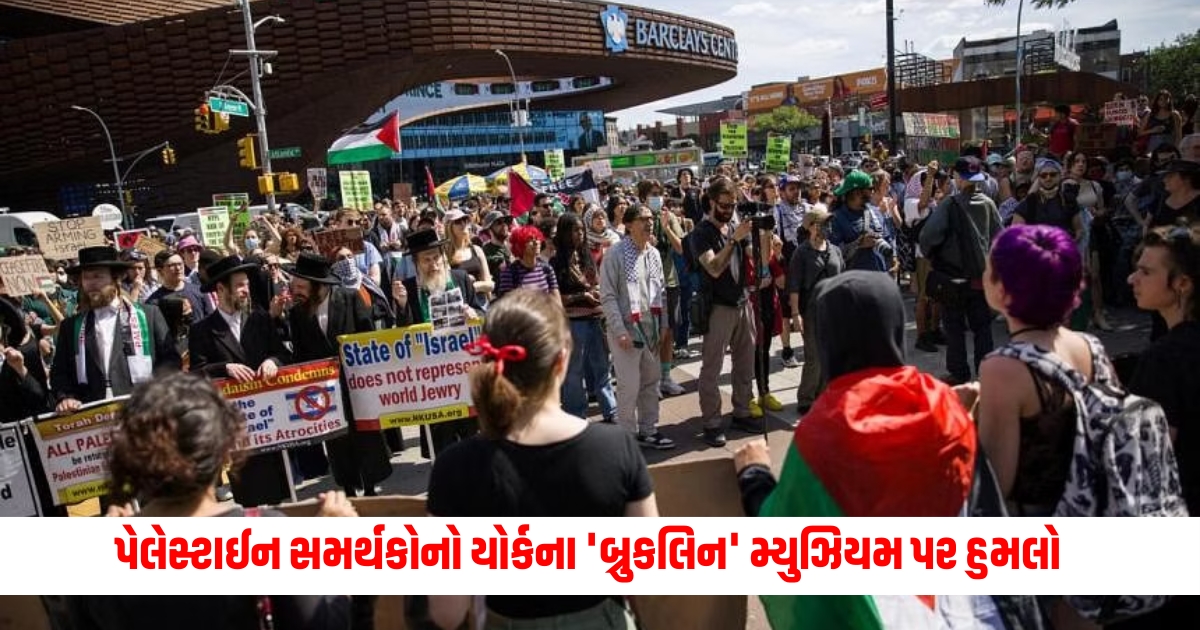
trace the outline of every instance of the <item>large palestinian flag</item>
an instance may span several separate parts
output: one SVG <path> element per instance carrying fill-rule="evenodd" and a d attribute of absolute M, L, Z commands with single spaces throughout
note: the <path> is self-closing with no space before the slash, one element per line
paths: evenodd
<path fill-rule="evenodd" d="M 360 126 L 351 130 L 334 142 L 327 152 L 327 162 L 329 166 L 371 161 L 390 158 L 401 150 L 398 112 L 394 112 L 389 116 L 374 124 Z"/>
<path fill-rule="evenodd" d="M 759 515 L 796 517 L 957 516 L 962 512 L 970 491 L 976 447 L 976 434 L 974 424 L 950 387 L 912 367 L 863 370 L 835 379 L 797 426 L 778 483 L 761 508 Z M 989 627 L 980 619 L 971 597 L 899 596 L 761 596 L 773 630 L 821 628 L 860 629 L 904 628 L 908 629 Z"/>

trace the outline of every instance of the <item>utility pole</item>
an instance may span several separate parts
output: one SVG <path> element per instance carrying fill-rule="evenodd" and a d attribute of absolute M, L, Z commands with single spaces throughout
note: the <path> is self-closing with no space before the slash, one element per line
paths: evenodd
<path fill-rule="evenodd" d="M 521 163 L 526 163 L 526 155 L 524 141 L 524 126 L 528 115 L 527 108 L 524 116 L 522 117 L 517 78 L 511 62 L 506 53 L 499 49 L 495 49 L 496 54 L 504 59 L 510 72 L 513 88 L 513 99 L 510 103 L 510 111 L 514 112 L 513 117 L 513 122 L 518 128 L 521 156 Z M 515 109 L 512 108 L 515 103 Z"/>
<path fill-rule="evenodd" d="M 1016 72 L 1015 81 L 1015 98 L 1016 96 L 1013 148 L 1015 149 L 1021 142 L 1023 131 L 1022 106 L 1022 74 L 1023 50 L 1021 38 L 1021 27 L 1023 7 L 1023 0 L 1020 0 L 1018 7 L 1017 26 L 1015 45 Z"/>
<path fill-rule="evenodd" d="M 254 24 L 250 8 L 250 0 L 237 0 L 243 14 L 243 20 L 247 49 L 243 51 L 229 51 L 233 54 L 241 54 L 249 57 L 254 112 L 257 126 L 257 141 L 260 158 L 259 162 L 264 175 L 272 176 L 266 121 L 266 110 L 263 98 L 261 85 L 262 61 L 264 57 L 274 56 L 275 51 L 259 51 L 256 47 L 254 34 L 256 27 L 268 21 L 283 23 L 284 19 L 277 16 L 269 16 Z M 268 211 L 276 212 L 275 195 L 273 191 L 265 194 Z"/>
<path fill-rule="evenodd" d="M 887 64 L 886 91 L 888 102 L 888 137 L 889 151 L 893 154 L 896 150 L 897 135 L 896 128 L 897 107 L 896 98 L 895 55 L 895 21 L 894 0 L 886 0 L 886 14 Z"/>
<path fill-rule="evenodd" d="M 116 188 L 118 200 L 118 205 L 121 210 L 124 224 L 127 229 L 131 229 L 133 224 L 132 217 L 128 215 L 126 207 L 123 186 L 123 180 L 119 171 L 118 162 L 112 138 L 108 128 L 101 116 L 93 110 L 79 105 L 71 105 L 71 109 L 88 113 L 94 117 L 100 124 L 104 132 L 110 151 L 110 155 L 114 173 L 114 181 Z"/>

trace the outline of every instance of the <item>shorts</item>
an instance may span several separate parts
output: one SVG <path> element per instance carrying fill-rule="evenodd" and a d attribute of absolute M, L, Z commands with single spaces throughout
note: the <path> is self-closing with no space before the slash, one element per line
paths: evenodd
<path fill-rule="evenodd" d="M 913 281 L 916 291 L 918 300 L 922 299 L 926 297 L 926 289 L 927 279 L 931 269 L 931 264 L 928 258 L 921 257 L 916 259 L 916 269 L 913 277 Z"/>
<path fill-rule="evenodd" d="M 673 331 L 678 325 L 680 318 L 679 307 L 680 309 L 680 301 L 681 289 L 677 285 L 676 287 L 665 287 L 666 299 L 666 307 L 667 323 L 668 329 Z"/>

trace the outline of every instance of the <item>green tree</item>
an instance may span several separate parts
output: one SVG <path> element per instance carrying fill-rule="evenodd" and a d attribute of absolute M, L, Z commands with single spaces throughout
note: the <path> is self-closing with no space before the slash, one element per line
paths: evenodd
<path fill-rule="evenodd" d="M 1147 53 L 1145 62 L 1148 75 L 1151 95 L 1161 89 L 1168 89 L 1174 97 L 1177 105 L 1185 95 L 1200 93 L 1200 73 L 1196 72 L 1200 65 L 1200 29 L 1195 32 L 1180 34 L 1173 43 L 1160 45 Z"/>
<path fill-rule="evenodd" d="M 820 125 L 820 120 L 805 110 L 792 106 L 783 106 L 775 109 L 769 114 L 758 116 L 754 122 L 754 131 L 772 133 L 784 135 L 790 135 L 807 128 Z"/>

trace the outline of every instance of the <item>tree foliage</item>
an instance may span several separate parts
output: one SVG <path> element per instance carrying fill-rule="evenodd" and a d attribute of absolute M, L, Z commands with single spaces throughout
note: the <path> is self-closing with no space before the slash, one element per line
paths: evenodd
<path fill-rule="evenodd" d="M 1148 52 L 1146 56 L 1146 69 L 1152 94 L 1161 89 L 1168 89 L 1174 97 L 1177 104 L 1181 101 L 1184 95 L 1200 93 L 1200 73 L 1196 72 L 1200 65 L 1200 29 L 1195 32 L 1180 34 L 1172 44 L 1165 43 Z"/>
<path fill-rule="evenodd" d="M 758 116 L 754 122 L 754 131 L 790 135 L 807 128 L 820 125 L 820 120 L 805 110 L 792 106 L 782 106 L 774 109 L 770 114 Z"/>

